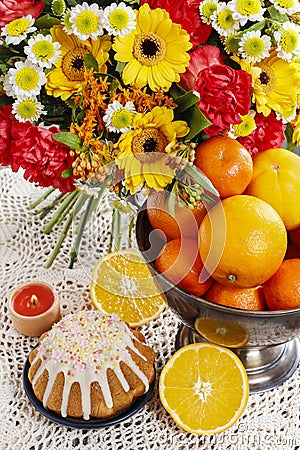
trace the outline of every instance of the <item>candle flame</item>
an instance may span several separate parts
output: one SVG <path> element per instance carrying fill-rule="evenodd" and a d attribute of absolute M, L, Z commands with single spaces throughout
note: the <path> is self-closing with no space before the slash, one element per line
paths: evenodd
<path fill-rule="evenodd" d="M 34 293 L 31 297 L 31 303 L 34 307 L 38 302 L 38 298 Z"/>

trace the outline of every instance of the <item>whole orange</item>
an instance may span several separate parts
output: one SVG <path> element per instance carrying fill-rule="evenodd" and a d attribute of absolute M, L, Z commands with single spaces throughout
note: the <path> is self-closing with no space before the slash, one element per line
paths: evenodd
<path fill-rule="evenodd" d="M 241 288 L 230 286 L 226 286 L 222 284 L 215 281 L 206 293 L 204 298 L 215 303 L 231 307 L 248 310 L 266 310 L 266 305 L 262 286 L 258 286 L 250 288 Z"/>
<path fill-rule="evenodd" d="M 253 158 L 253 177 L 245 192 L 245 193 L 260 198 L 270 204 L 279 214 L 288 230 L 292 230 L 300 226 L 300 156 L 288 150 L 280 148 L 274 148 L 255 154 Z"/>
<path fill-rule="evenodd" d="M 210 180 L 219 193 L 221 198 L 243 193 L 252 178 L 253 166 L 252 157 L 245 147 L 236 140 L 226 136 L 220 136 L 211 138 L 203 142 L 197 147 L 195 159 L 194 163 Z"/>
<path fill-rule="evenodd" d="M 300 251 L 300 227 L 298 227 L 295 229 L 288 232 L 290 240 L 294 247 Z M 300 208 L 300 205 L 299 206 Z"/>
<path fill-rule="evenodd" d="M 294 259 L 289 259 L 282 262 L 282 263 L 274 275 L 263 284 L 264 292 L 267 305 L 270 310 L 283 310 L 287 309 L 300 308 L 300 258 L 296 258 Z"/>
<path fill-rule="evenodd" d="M 170 196 L 175 195 L 164 191 L 152 191 L 149 195 L 147 201 L 147 212 L 149 220 L 153 228 L 161 230 L 165 233 L 167 240 L 177 238 L 184 236 L 197 238 L 199 225 L 206 214 L 206 208 L 203 202 L 199 201 L 193 211 L 186 206 L 182 206 L 175 197 L 175 215 L 173 216 L 170 210 Z"/>
<path fill-rule="evenodd" d="M 166 243 L 155 262 L 156 267 L 162 274 L 188 292 L 194 295 L 199 296 L 203 295 L 212 284 L 213 280 L 205 271 L 205 281 L 201 282 L 199 280 L 200 275 L 204 268 L 199 253 L 197 240 L 185 238 L 181 239 L 177 238 Z"/>
<path fill-rule="evenodd" d="M 199 248 L 201 258 L 207 270 L 214 279 L 224 284 L 239 287 L 252 287 L 260 285 L 273 275 L 280 265 L 284 257 L 287 246 L 287 233 L 283 222 L 278 214 L 269 204 L 258 198 L 246 195 L 236 195 L 225 199 L 218 203 L 204 218 L 199 229 Z"/>

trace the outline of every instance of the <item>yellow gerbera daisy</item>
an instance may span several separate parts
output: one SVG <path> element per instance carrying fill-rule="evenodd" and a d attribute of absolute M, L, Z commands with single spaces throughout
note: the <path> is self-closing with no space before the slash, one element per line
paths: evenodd
<path fill-rule="evenodd" d="M 162 190 L 174 178 L 174 170 L 167 165 L 167 158 L 178 138 L 185 136 L 190 131 L 185 121 L 173 121 L 174 116 L 173 111 L 165 107 L 154 107 L 152 111 L 144 115 L 140 113 L 136 114 L 133 120 L 133 129 L 123 134 L 115 146 L 118 150 L 116 162 L 120 169 L 124 169 L 125 173 L 126 188 L 133 194 L 138 187 L 144 184 L 148 187 L 158 190 Z"/>
<path fill-rule="evenodd" d="M 57 62 L 54 69 L 47 74 L 47 79 L 46 90 L 47 94 L 56 97 L 61 97 L 64 101 L 74 93 L 79 91 L 81 86 L 84 82 L 84 58 L 88 53 L 92 54 L 98 63 L 99 71 L 106 73 L 107 69 L 105 64 L 109 57 L 109 51 L 111 48 L 111 41 L 108 35 L 100 37 L 96 40 L 91 40 L 81 41 L 74 35 L 69 35 L 63 30 L 63 26 L 59 25 L 51 28 L 51 34 L 54 42 L 60 42 L 61 57 Z"/>
<path fill-rule="evenodd" d="M 241 68 L 252 75 L 253 85 L 253 95 L 252 100 L 255 102 L 257 111 L 267 117 L 272 110 L 278 113 L 284 118 L 288 118 L 294 115 L 297 105 L 297 97 L 300 92 L 300 64 L 296 63 L 290 63 L 278 57 L 274 48 L 270 53 L 269 57 L 254 65 L 250 64 L 244 60 L 235 57 L 231 58 L 239 62 Z"/>
<path fill-rule="evenodd" d="M 151 10 L 148 4 L 143 4 L 137 12 L 136 27 L 134 31 L 122 37 L 116 36 L 113 46 L 115 53 L 115 59 L 120 62 L 127 63 L 122 73 L 124 84 L 131 85 L 137 84 L 140 88 L 149 85 L 151 90 L 161 89 L 167 91 L 173 82 L 179 82 L 180 78 L 179 74 L 185 72 L 187 65 L 188 67 L 190 57 L 187 51 L 191 49 L 192 45 L 189 40 L 189 34 L 177 24 L 172 23 L 168 13 L 164 10 L 159 8 Z"/>

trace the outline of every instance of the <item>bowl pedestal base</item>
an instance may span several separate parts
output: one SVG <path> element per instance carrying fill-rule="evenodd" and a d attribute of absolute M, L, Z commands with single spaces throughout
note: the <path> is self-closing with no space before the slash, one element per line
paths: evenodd
<path fill-rule="evenodd" d="M 246 370 L 249 380 L 250 392 L 253 393 L 269 390 L 276 387 L 284 382 L 294 373 L 298 366 L 300 359 L 300 343 L 298 338 L 281 344 L 261 347 L 244 347 L 237 349 L 230 349 L 235 352 L 242 362 Z M 208 342 L 203 338 L 185 325 L 181 325 L 178 331 L 176 338 L 175 346 L 177 350 L 183 346 L 193 343 L 202 342 Z"/>

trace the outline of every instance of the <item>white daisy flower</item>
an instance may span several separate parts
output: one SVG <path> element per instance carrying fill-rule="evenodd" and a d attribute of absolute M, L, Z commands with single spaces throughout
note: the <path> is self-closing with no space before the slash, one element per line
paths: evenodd
<path fill-rule="evenodd" d="M 299 0 L 270 0 L 270 2 L 274 4 L 275 7 L 280 13 L 285 14 L 291 15 L 300 12 L 300 4 Z"/>
<path fill-rule="evenodd" d="M 123 133 L 128 131 L 132 128 L 132 124 L 133 116 L 136 112 L 135 107 L 133 102 L 129 101 L 124 106 L 116 100 L 114 100 L 113 103 L 109 104 L 106 110 L 106 114 L 104 115 L 103 120 L 107 129 L 111 132 Z"/>
<path fill-rule="evenodd" d="M 34 37 L 30 38 L 28 42 L 28 45 L 24 47 L 24 53 L 28 56 L 28 60 L 35 64 L 36 64 L 43 68 L 51 68 L 52 65 L 56 63 L 59 58 L 61 53 L 59 49 L 60 49 L 60 43 L 52 41 L 52 37 L 50 34 L 45 36 L 41 34 L 39 34 Z"/>
<path fill-rule="evenodd" d="M 44 106 L 38 101 L 36 97 L 26 98 L 21 97 L 16 99 L 12 106 L 12 112 L 16 118 L 20 122 L 27 122 L 25 121 L 33 122 L 37 121 L 40 116 L 44 114 Z"/>
<path fill-rule="evenodd" d="M 3 27 L 1 31 L 2 37 L 5 37 L 5 41 L 7 45 L 14 44 L 12 45 L 17 45 L 25 39 L 29 33 L 31 33 L 37 30 L 37 28 L 33 26 L 35 20 L 30 14 L 25 17 L 18 18 L 12 21 Z"/>
<path fill-rule="evenodd" d="M 233 16 L 234 19 L 239 21 L 241 26 L 245 25 L 247 21 L 256 22 L 261 22 L 264 18 L 264 14 L 267 8 L 262 8 L 260 0 L 231 0 L 228 5 L 234 11 Z"/>
<path fill-rule="evenodd" d="M 211 17 L 213 13 L 217 10 L 218 0 L 205 0 L 199 4 L 199 9 L 200 15 L 202 22 L 207 24 L 211 24 Z"/>
<path fill-rule="evenodd" d="M 122 37 L 134 30 L 136 26 L 136 15 L 133 9 L 125 4 L 123 1 L 119 4 L 114 3 L 104 9 L 103 20 L 103 27 L 105 28 L 109 35 L 118 36 Z"/>
<path fill-rule="evenodd" d="M 85 2 L 82 4 L 72 8 L 70 12 L 69 21 L 71 24 L 73 32 L 80 40 L 84 41 L 90 38 L 96 41 L 99 36 L 103 35 L 102 19 L 103 15 L 103 10 L 96 4 L 89 5 Z"/>
<path fill-rule="evenodd" d="M 239 47 L 238 49 L 241 54 L 242 58 L 244 58 L 253 63 L 258 62 L 270 56 L 269 51 L 272 45 L 270 36 L 260 34 L 262 32 L 258 30 L 256 31 L 251 31 L 244 33 L 239 43 Z"/>
<path fill-rule="evenodd" d="M 70 35 L 74 34 L 73 31 L 72 27 L 72 23 L 70 22 L 70 18 L 71 10 L 69 9 L 67 9 L 61 20 L 62 26 L 63 24 L 63 29 L 66 34 Z"/>
<path fill-rule="evenodd" d="M 276 41 L 277 45 L 277 56 L 289 62 L 294 58 L 300 56 L 300 26 L 297 25 L 291 22 L 287 21 L 281 25 L 280 29 L 274 32 L 273 36 Z"/>
<path fill-rule="evenodd" d="M 219 2 L 216 10 L 211 16 L 211 24 L 214 29 L 222 36 L 227 36 L 231 34 L 236 30 L 238 30 L 240 25 L 238 20 L 233 19 L 233 14 L 234 10 L 231 8 L 224 2 Z"/>
<path fill-rule="evenodd" d="M 11 68 L 5 76 L 3 84 L 3 87 L 7 95 L 17 98 L 18 97 L 22 97 L 30 98 L 36 96 L 40 93 L 41 87 L 45 84 L 47 80 L 45 75 L 42 69 L 31 63 L 31 62 L 27 60 L 24 62 L 19 61 L 15 63 L 15 68 Z"/>

